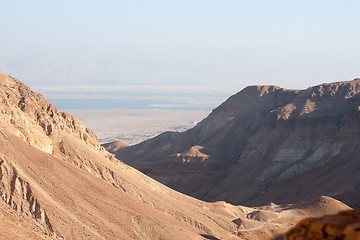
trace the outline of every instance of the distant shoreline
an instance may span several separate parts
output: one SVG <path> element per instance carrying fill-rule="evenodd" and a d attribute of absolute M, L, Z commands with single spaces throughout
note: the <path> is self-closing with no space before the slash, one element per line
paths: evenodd
<path fill-rule="evenodd" d="M 126 109 L 149 109 L 172 110 L 211 110 L 223 102 L 228 96 L 228 94 L 210 93 L 178 93 L 156 92 L 78 92 L 48 92 L 47 94 L 50 101 L 60 110 L 79 110 L 83 109 L 90 110 L 103 110 Z"/>
<path fill-rule="evenodd" d="M 64 110 L 70 113 L 83 122 L 85 126 L 91 129 L 97 136 L 101 143 L 108 143 L 119 139 L 123 140 L 129 144 L 133 145 L 153 137 L 165 131 L 185 131 L 193 127 L 207 116 L 212 110 L 179 110 L 141 109 L 123 109 L 101 110 L 78 109 L 76 110 Z"/>

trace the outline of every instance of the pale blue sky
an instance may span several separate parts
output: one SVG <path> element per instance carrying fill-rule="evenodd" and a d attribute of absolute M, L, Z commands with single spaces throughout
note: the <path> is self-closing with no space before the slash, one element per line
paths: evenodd
<path fill-rule="evenodd" d="M 262 84 L 274 84 L 290 88 L 302 88 L 319 83 L 352 79 L 360 76 L 360 68 L 358 58 L 360 54 L 360 22 L 359 17 L 360 1 L 302 0 L 252 0 L 184 0 L 174 1 L 166 0 L 88 1 L 10 0 L 0 0 L 0 70 L 11 74 L 35 88 L 41 85 L 51 86 L 82 85 L 109 85 L 145 88 L 149 85 L 157 85 L 163 87 L 177 85 L 205 89 L 237 92 L 247 85 Z"/>

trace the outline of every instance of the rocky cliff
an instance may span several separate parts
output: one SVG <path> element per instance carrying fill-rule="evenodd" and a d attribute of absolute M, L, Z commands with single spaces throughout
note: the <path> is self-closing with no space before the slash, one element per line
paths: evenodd
<path fill-rule="evenodd" d="M 59 147 L 65 136 L 75 138 L 80 140 L 95 151 L 101 150 L 96 136 L 89 129 L 85 128 L 81 122 L 71 115 L 63 112 L 59 112 L 46 98 L 35 92 L 18 80 L 6 74 L 0 72 L 0 127 L 5 127 L 15 135 L 21 138 L 38 149 L 51 154 L 56 154 L 54 147 Z"/>
<path fill-rule="evenodd" d="M 184 193 L 206 200 L 223 200 L 236 204 L 245 204 L 256 205 L 271 202 L 281 203 L 302 201 L 322 195 L 328 195 L 340 199 L 353 206 L 359 206 L 360 193 L 360 78 L 350 81 L 323 84 L 303 90 L 289 90 L 274 86 L 250 86 L 230 98 L 211 112 L 209 116 L 192 129 L 182 133 L 166 133 L 137 145 L 116 150 L 116 157 L 165 184 Z M 191 150 L 196 148 L 196 154 Z"/>

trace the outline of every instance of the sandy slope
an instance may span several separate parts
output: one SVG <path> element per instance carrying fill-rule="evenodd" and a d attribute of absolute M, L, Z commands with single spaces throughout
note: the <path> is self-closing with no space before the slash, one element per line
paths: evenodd
<path fill-rule="evenodd" d="M 0 228 L 0 239 L 6 239 L 10 240 L 14 239 L 50 239 L 50 237 L 44 235 L 40 227 L 29 217 L 24 216 L 20 215 L 16 212 L 8 205 L 4 201 L 0 201 L 0 217 L 1 221 Z"/>
<path fill-rule="evenodd" d="M 304 216 L 314 215 L 312 211 L 307 211 L 308 208 L 316 208 L 317 214 L 334 213 L 347 207 L 336 200 L 330 199 L 320 205 L 313 204 L 305 209 L 286 206 L 271 205 L 258 208 L 248 208 L 240 206 L 234 206 L 224 202 L 208 203 L 191 198 L 176 192 L 156 182 L 122 163 L 116 161 L 111 161 L 92 151 L 83 147 L 79 142 L 66 138 L 63 145 L 69 158 L 58 158 L 42 152 L 28 145 L 17 137 L 2 130 L 0 146 L 2 153 L 1 173 L 3 177 L 1 183 L 5 186 L 1 191 L 4 200 L 22 216 L 31 216 L 34 221 L 26 221 L 30 226 L 25 226 L 25 233 L 36 227 L 41 229 L 44 234 L 53 237 L 72 239 L 202 239 L 201 235 L 223 239 L 247 239 L 267 239 L 281 233 Z M 8 229 L 13 231 L 13 226 Z"/>

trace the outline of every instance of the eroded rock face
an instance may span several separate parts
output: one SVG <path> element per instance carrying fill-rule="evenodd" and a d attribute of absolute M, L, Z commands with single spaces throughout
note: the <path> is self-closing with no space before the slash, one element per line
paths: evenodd
<path fill-rule="evenodd" d="M 303 90 L 289 90 L 274 86 L 250 86 L 230 98 L 218 107 L 206 118 L 195 127 L 183 133 L 173 133 L 172 138 L 166 137 L 172 134 L 162 135 L 134 146 L 121 149 L 114 152 L 118 158 L 171 187 L 204 200 L 224 200 L 236 204 L 262 205 L 271 202 L 281 203 L 303 201 L 322 195 L 333 196 L 344 201 L 352 206 L 360 206 L 360 160 L 360 78 L 352 81 L 324 84 Z M 199 164 L 190 164 L 196 157 L 174 163 L 173 158 L 196 146 L 202 146 L 201 153 L 206 155 L 212 161 L 203 161 Z M 189 183 L 197 178 L 196 187 Z"/>
<path fill-rule="evenodd" d="M 59 112 L 48 100 L 41 95 L 33 91 L 20 81 L 0 71 L 0 127 L 5 127 L 10 128 L 13 133 L 27 142 L 31 145 L 47 153 L 53 154 L 55 145 L 62 141 L 64 136 L 70 136 L 79 139 L 87 145 L 97 151 L 101 149 L 97 137 L 77 119 L 68 113 Z"/>
<path fill-rule="evenodd" d="M 318 218 L 309 218 L 305 219 L 298 223 L 295 227 L 285 234 L 284 240 L 318 240 L 333 239 L 356 240 L 360 239 L 360 210 L 351 210 L 347 211 L 342 211 L 335 215 L 328 215 Z"/>
<path fill-rule="evenodd" d="M 53 230 L 48 218 L 45 210 L 41 206 L 33 192 L 31 185 L 19 175 L 16 168 L 9 162 L 8 162 L 5 157 L 0 158 L 0 191 L 1 199 L 11 207 L 15 211 L 21 214 L 32 217 L 41 227 L 43 232 L 48 235 L 53 233 Z"/>

